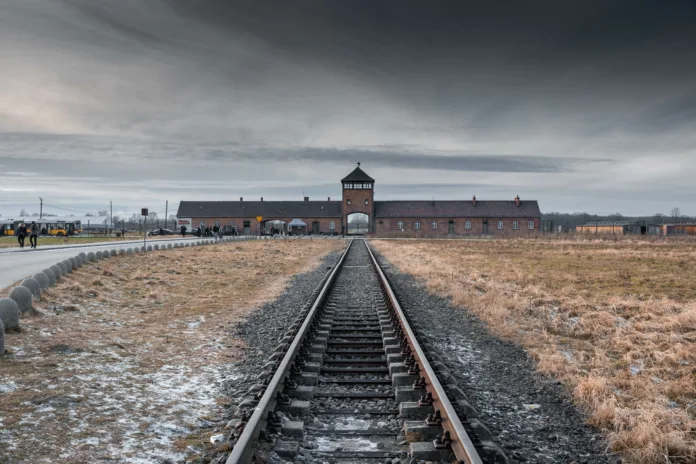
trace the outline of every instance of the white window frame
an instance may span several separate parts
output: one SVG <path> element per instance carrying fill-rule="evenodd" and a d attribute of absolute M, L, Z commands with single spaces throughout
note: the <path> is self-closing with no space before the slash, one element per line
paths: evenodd
<path fill-rule="evenodd" d="M 533 230 L 535 229 L 535 225 L 533 220 L 529 220 L 531 221 L 528 221 L 528 228 L 529 230 Z"/>
<path fill-rule="evenodd" d="M 497 222 L 497 230 L 503 230 L 504 222 L 500 220 L 498 221 Z"/>
<path fill-rule="evenodd" d="M 404 229 L 404 221 L 397 221 L 397 229 L 401 231 L 405 230 Z"/>
<path fill-rule="evenodd" d="M 472 226 L 472 224 L 470 220 L 466 220 L 468 221 L 465 221 L 465 229 L 467 230 L 471 230 Z"/>
<path fill-rule="evenodd" d="M 415 221 L 414 224 L 414 228 L 415 230 L 419 230 L 421 229 L 421 225 L 420 221 Z"/>
<path fill-rule="evenodd" d="M 431 224 L 431 229 L 433 230 L 437 230 L 438 226 L 438 225 L 437 221 L 432 221 Z"/>
<path fill-rule="evenodd" d="M 517 220 L 513 221 L 512 226 L 513 230 L 518 230 L 519 228 L 519 221 L 515 221 Z"/>
<path fill-rule="evenodd" d="M 335 221 L 329 221 L 329 230 L 335 230 Z"/>

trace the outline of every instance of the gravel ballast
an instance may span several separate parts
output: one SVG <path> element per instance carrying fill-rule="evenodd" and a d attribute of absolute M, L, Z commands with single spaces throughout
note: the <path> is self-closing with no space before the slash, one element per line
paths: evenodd
<path fill-rule="evenodd" d="M 453 306 L 448 300 L 431 294 L 411 276 L 400 272 L 375 252 L 412 326 L 420 330 L 440 355 L 445 365 L 478 413 L 480 419 L 493 434 L 512 463 L 585 463 L 590 464 L 620 463 L 620 459 L 606 453 L 606 443 L 599 431 L 585 424 L 585 417 L 574 405 L 570 396 L 556 380 L 536 373 L 534 363 L 523 349 L 500 340 L 489 333 L 483 323 L 464 309 Z"/>

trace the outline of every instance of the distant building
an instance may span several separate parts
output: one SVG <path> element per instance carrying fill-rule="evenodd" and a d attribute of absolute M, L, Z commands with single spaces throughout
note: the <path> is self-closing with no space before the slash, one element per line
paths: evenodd
<path fill-rule="evenodd" d="M 640 222 L 622 221 L 602 221 L 598 222 L 593 222 L 575 227 L 576 233 L 585 234 L 602 234 L 625 235 L 631 234 L 640 235 L 660 235 L 660 229 L 657 225 Z"/>
<path fill-rule="evenodd" d="M 686 223 L 682 224 L 665 224 L 660 226 L 661 235 L 671 236 L 672 235 L 696 235 L 696 223 Z"/>
<path fill-rule="evenodd" d="M 342 196 L 341 201 L 310 201 L 308 196 L 302 201 L 245 201 L 242 197 L 237 201 L 181 201 L 178 210 L 178 224 L 189 229 L 219 226 L 244 235 L 254 235 L 280 229 L 286 233 L 337 234 L 412 237 L 436 237 L 478 235 L 482 234 L 520 236 L 539 233 L 541 214 L 537 201 L 522 200 L 518 197 L 510 201 L 478 201 L 475 196 L 471 200 L 439 201 L 374 201 L 374 180 L 361 169 L 359 165 L 347 176 L 341 180 Z M 306 223 L 304 230 L 299 226 L 287 227 L 296 219 L 293 224 Z"/>

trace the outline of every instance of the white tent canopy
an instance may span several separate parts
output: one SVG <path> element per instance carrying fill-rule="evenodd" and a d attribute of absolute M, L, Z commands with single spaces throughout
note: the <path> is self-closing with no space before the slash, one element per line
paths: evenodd
<path fill-rule="evenodd" d="M 288 226 L 293 227 L 306 227 L 307 225 L 306 223 L 299 219 L 295 218 L 289 224 L 288 222 Z"/>

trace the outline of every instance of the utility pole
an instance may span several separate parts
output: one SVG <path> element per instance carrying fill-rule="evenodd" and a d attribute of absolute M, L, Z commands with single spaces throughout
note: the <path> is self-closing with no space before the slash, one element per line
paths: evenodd
<path fill-rule="evenodd" d="M 42 219 L 42 209 L 43 201 L 41 197 L 40 198 L 40 219 Z"/>
<path fill-rule="evenodd" d="M 110 201 L 110 225 L 111 233 L 113 233 L 113 210 L 112 201 Z"/>
<path fill-rule="evenodd" d="M 168 200 L 166 200 L 165 213 L 164 228 L 167 229 L 168 211 Z"/>

